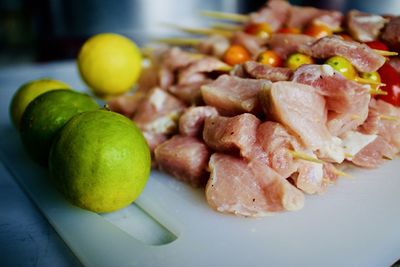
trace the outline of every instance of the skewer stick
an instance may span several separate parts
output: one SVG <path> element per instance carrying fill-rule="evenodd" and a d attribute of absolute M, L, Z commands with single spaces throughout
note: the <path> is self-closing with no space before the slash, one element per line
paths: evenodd
<path fill-rule="evenodd" d="M 242 27 L 240 25 L 228 23 L 216 23 L 211 25 L 211 28 L 219 30 L 234 31 L 238 31 L 242 29 Z"/>
<path fill-rule="evenodd" d="M 379 118 L 382 120 L 397 121 L 400 119 L 399 117 L 386 115 L 379 115 Z"/>
<path fill-rule="evenodd" d="M 396 56 L 399 54 L 396 52 L 383 50 L 373 49 L 373 51 L 380 55 L 385 56 Z"/>
<path fill-rule="evenodd" d="M 348 153 L 344 153 L 345 157 L 347 158 L 351 158 L 354 156 L 352 154 Z"/>
<path fill-rule="evenodd" d="M 305 153 L 291 150 L 289 150 L 289 153 L 295 158 L 304 160 L 316 163 L 322 164 L 325 162 L 321 160 L 320 160 Z"/>
<path fill-rule="evenodd" d="M 171 24 L 162 24 L 165 26 L 179 30 L 185 32 L 193 34 L 208 35 L 212 35 L 216 34 L 217 35 L 221 35 L 226 37 L 230 37 L 232 36 L 232 32 L 230 31 L 217 29 L 203 28 L 197 28 L 185 27 L 177 25 Z"/>
<path fill-rule="evenodd" d="M 334 167 L 334 168 L 333 170 L 336 175 L 341 176 L 348 178 L 353 178 L 351 175 L 338 169 Z"/>
<path fill-rule="evenodd" d="M 371 95 L 386 95 L 389 94 L 385 91 L 378 89 L 370 89 L 369 92 Z"/>
<path fill-rule="evenodd" d="M 222 12 L 205 10 L 200 12 L 201 15 L 217 19 L 228 20 L 238 22 L 246 22 L 249 18 L 249 16 L 247 15 L 232 13 Z"/>
<path fill-rule="evenodd" d="M 194 46 L 198 45 L 202 41 L 201 39 L 191 38 L 161 38 L 159 39 L 155 39 L 156 42 L 163 43 L 171 45 L 184 46 Z"/>
<path fill-rule="evenodd" d="M 378 82 L 363 78 L 357 76 L 357 77 L 354 78 L 355 81 L 360 83 L 367 84 L 382 86 L 385 86 L 386 84 Z"/>

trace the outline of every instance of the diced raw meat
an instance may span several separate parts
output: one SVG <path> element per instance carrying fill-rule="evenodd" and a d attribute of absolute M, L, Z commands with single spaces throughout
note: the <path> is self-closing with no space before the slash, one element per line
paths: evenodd
<path fill-rule="evenodd" d="M 327 184 L 324 179 L 323 164 L 319 163 L 309 162 L 310 161 L 298 160 L 298 166 L 297 173 L 293 177 L 296 187 L 300 189 L 304 192 L 308 194 L 316 194 L 316 193 L 320 194 L 325 192 Z"/>
<path fill-rule="evenodd" d="M 205 73 L 216 71 L 226 71 L 230 70 L 230 66 L 216 58 L 212 57 L 205 57 L 192 63 L 188 66 L 180 71 L 178 75 L 178 84 L 187 84 L 204 81 L 206 78 Z"/>
<path fill-rule="evenodd" d="M 384 138 L 378 136 L 374 141 L 370 143 L 357 153 L 351 160 L 355 165 L 366 168 L 376 168 L 384 163 L 385 159 L 391 159 L 395 156 L 396 152 L 394 147 L 387 142 Z"/>
<path fill-rule="evenodd" d="M 201 90 L 203 99 L 207 105 L 216 107 L 220 114 L 230 116 L 240 114 L 244 112 L 257 113 L 259 108 L 258 98 L 257 96 L 261 88 L 270 86 L 271 82 L 267 80 L 246 79 L 227 75 L 220 75 L 213 83 L 201 86 Z"/>
<path fill-rule="evenodd" d="M 260 79 L 266 79 L 274 82 L 277 81 L 285 81 L 289 80 L 292 74 L 292 72 L 289 68 L 277 67 L 273 67 L 253 61 L 248 61 L 243 64 L 244 68 L 249 75 L 253 78 Z"/>
<path fill-rule="evenodd" d="M 317 65 L 311 64 L 309 65 L 303 65 L 296 70 L 293 76 L 293 81 L 313 86 L 325 99 L 327 108 L 332 113 L 329 113 L 327 125 L 331 134 L 335 136 L 339 136 L 347 131 L 355 129 L 365 121 L 368 115 L 368 107 L 370 99 L 369 89 L 353 81 L 348 80 L 339 73 L 333 70 L 333 68 L 328 65 Z"/>
<path fill-rule="evenodd" d="M 347 26 L 353 38 L 359 41 L 363 42 L 372 41 L 377 39 L 387 20 L 380 15 L 372 14 L 361 12 L 357 10 L 351 10 L 347 16 Z"/>
<path fill-rule="evenodd" d="M 340 139 L 332 136 L 329 132 L 326 126 L 327 117 L 326 112 L 325 101 L 323 97 L 317 93 L 316 89 L 308 85 L 292 82 L 281 81 L 272 84 L 271 88 L 264 88 L 261 90 L 260 97 L 267 115 L 272 115 L 274 119 L 280 122 L 299 136 L 306 148 L 310 149 L 317 152 L 318 156 L 326 160 L 341 163 L 344 159 L 344 155 L 343 150 L 340 145 L 341 141 Z"/>
<path fill-rule="evenodd" d="M 201 42 L 197 47 L 197 49 L 200 53 L 214 56 L 218 58 L 222 58 L 222 57 L 228 48 L 229 48 L 230 44 L 229 40 L 225 37 L 220 35 L 212 35 Z"/>
<path fill-rule="evenodd" d="M 257 143 L 261 146 L 262 150 L 266 153 L 267 161 L 269 166 L 283 177 L 286 178 L 288 177 L 297 170 L 298 164 L 289 152 L 289 150 L 295 151 L 300 149 L 300 145 L 294 136 L 290 135 L 283 125 L 276 122 L 267 121 L 261 124 L 260 124 L 257 130 Z"/>
<path fill-rule="evenodd" d="M 396 70 L 399 75 L 400 75 L 400 57 L 391 57 L 389 61 L 389 64 Z"/>
<path fill-rule="evenodd" d="M 160 133 L 156 133 L 149 131 L 142 131 L 143 135 L 145 138 L 149 147 L 150 151 L 153 152 L 156 147 L 167 140 L 167 135 Z"/>
<path fill-rule="evenodd" d="M 215 153 L 210 157 L 209 167 L 211 171 L 211 175 L 206 187 L 206 198 L 209 205 L 214 209 L 220 212 L 228 213 L 232 213 L 237 215 L 259 217 L 264 216 L 272 212 L 288 210 L 300 210 L 304 205 L 304 194 L 296 188 L 266 165 L 255 161 L 248 164 L 245 160 L 225 154 Z"/>
<path fill-rule="evenodd" d="M 317 39 L 308 35 L 300 34 L 278 33 L 274 33 L 268 41 L 269 47 L 273 50 L 284 60 L 291 54 L 299 51 L 300 47 L 310 45 Z"/>
<path fill-rule="evenodd" d="M 259 23 L 266 23 L 270 26 L 272 31 L 276 31 L 282 27 L 288 17 L 291 6 L 287 1 L 277 0 L 270 0 L 265 7 L 261 8 L 259 11 L 251 13 L 249 21 L 250 24 Z"/>
<path fill-rule="evenodd" d="M 205 79 L 200 81 L 192 83 L 169 86 L 168 91 L 182 101 L 189 105 L 194 104 L 198 104 L 202 102 L 202 97 L 200 87 L 206 84 L 212 83 L 212 79 Z"/>
<path fill-rule="evenodd" d="M 247 49 L 253 56 L 257 56 L 263 49 L 263 47 L 266 43 L 266 39 L 261 38 L 255 35 L 249 34 L 246 33 L 241 31 L 237 31 L 232 38 L 231 42 L 234 44 L 240 45 Z"/>
<path fill-rule="evenodd" d="M 325 59 L 334 56 L 341 56 L 345 58 L 351 62 L 355 68 L 362 72 L 372 72 L 378 70 L 385 62 L 385 57 L 378 54 L 371 49 L 367 45 L 352 41 L 346 41 L 339 37 L 333 36 L 327 36 L 319 39 L 310 45 L 304 45 L 299 48 L 299 51 L 316 58 L 320 58 Z"/>
<path fill-rule="evenodd" d="M 137 83 L 138 92 L 146 93 L 152 89 L 159 86 L 159 76 L 154 74 L 159 72 L 159 67 L 155 65 L 151 64 L 152 65 L 143 68 L 139 77 L 139 79 Z"/>
<path fill-rule="evenodd" d="M 147 131 L 156 134 L 169 134 L 174 132 L 177 128 L 177 121 L 180 114 L 186 106 L 182 102 L 162 89 L 156 88 L 149 92 L 149 93 L 141 103 L 138 108 L 133 118 L 133 120 L 138 126 L 142 131 Z"/>
<path fill-rule="evenodd" d="M 200 58 L 195 54 L 184 51 L 177 47 L 173 47 L 163 54 L 162 63 L 169 69 L 173 71 L 174 71 L 178 69 L 183 68 L 196 61 Z"/>
<path fill-rule="evenodd" d="M 372 99 L 370 103 L 370 108 L 367 120 L 365 122 L 360 128 L 360 131 L 367 134 L 376 134 L 384 138 L 389 144 L 393 146 L 397 154 L 400 150 L 400 108 L 394 106 L 382 100 L 376 100 Z"/>
<path fill-rule="evenodd" d="M 253 156 L 253 148 L 256 141 L 256 134 L 257 128 L 260 123 L 260 119 L 249 113 L 246 113 L 233 117 L 214 116 L 206 118 L 204 126 L 203 135 L 204 142 L 211 148 L 220 152 L 227 152 L 238 153 L 242 156 L 249 159 Z"/>
<path fill-rule="evenodd" d="M 210 155 L 210 154 L 205 144 L 193 137 L 185 136 L 187 137 L 176 135 L 155 148 L 155 158 L 159 168 L 164 171 L 170 174 L 179 180 L 189 183 L 191 185 L 196 187 L 205 185 L 208 177 L 206 170 Z"/>
<path fill-rule="evenodd" d="M 332 30 L 336 30 L 340 28 L 340 25 L 343 17 L 341 13 L 337 11 L 326 10 L 318 9 L 313 7 L 309 7 L 293 6 L 290 10 L 289 18 L 287 22 L 287 27 L 293 27 L 301 29 L 303 28 L 312 22 L 317 23 L 322 23 L 327 26 L 331 28 Z"/>
<path fill-rule="evenodd" d="M 161 66 L 161 67 L 158 72 L 159 82 L 159 87 L 165 90 L 169 88 L 174 82 L 174 74 L 171 70 L 164 66 Z"/>
<path fill-rule="evenodd" d="M 187 109 L 179 119 L 179 129 L 181 135 L 190 136 L 198 136 L 202 134 L 204 125 L 204 122 L 206 118 L 218 115 L 218 111 L 214 107 L 208 106 L 200 106 L 196 107 L 191 107 Z"/>
<path fill-rule="evenodd" d="M 339 177 L 339 176 L 334 165 L 331 163 L 324 162 L 323 165 L 323 176 L 325 180 L 325 183 L 331 183 L 336 182 Z"/>
<path fill-rule="evenodd" d="M 131 118 L 138 107 L 140 103 L 143 99 L 145 95 L 141 92 L 137 92 L 131 95 L 122 95 L 114 98 L 110 100 L 107 104 L 110 110 L 121 114 L 129 118 Z"/>
<path fill-rule="evenodd" d="M 388 23 L 382 34 L 381 38 L 389 45 L 395 48 L 399 49 L 400 43 L 400 16 L 396 16 L 398 17 L 391 18 Z"/>

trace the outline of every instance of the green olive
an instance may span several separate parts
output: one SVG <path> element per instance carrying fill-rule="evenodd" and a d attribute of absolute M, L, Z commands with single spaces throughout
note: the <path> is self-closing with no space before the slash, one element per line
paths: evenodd
<path fill-rule="evenodd" d="M 330 58 L 324 63 L 329 65 L 334 69 L 339 72 L 345 77 L 350 80 L 354 80 L 357 75 L 357 72 L 354 67 L 346 58 L 339 56 L 334 56 Z"/>
<path fill-rule="evenodd" d="M 294 71 L 295 70 L 299 67 L 304 64 L 313 64 L 314 62 L 314 60 L 309 56 L 304 54 L 298 53 L 294 53 L 289 56 L 286 62 L 287 67 L 292 70 Z"/>

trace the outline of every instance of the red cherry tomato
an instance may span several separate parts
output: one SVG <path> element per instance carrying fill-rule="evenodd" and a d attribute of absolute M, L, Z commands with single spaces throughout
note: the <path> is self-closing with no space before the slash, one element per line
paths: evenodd
<path fill-rule="evenodd" d="M 389 49 L 387 45 L 380 41 L 372 41 L 364 43 L 367 44 L 370 48 L 380 50 L 388 51 Z"/>
<path fill-rule="evenodd" d="M 382 83 L 386 84 L 387 85 L 383 86 L 379 88 L 389 93 L 386 95 L 382 95 L 377 98 L 381 99 L 392 104 L 392 105 L 400 107 L 400 76 L 396 71 L 389 63 L 385 63 L 378 71 L 379 75 L 380 73 Z"/>

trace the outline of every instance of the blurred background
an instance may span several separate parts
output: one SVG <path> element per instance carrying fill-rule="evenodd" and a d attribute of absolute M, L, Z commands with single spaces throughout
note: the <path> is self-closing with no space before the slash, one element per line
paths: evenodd
<path fill-rule="evenodd" d="M 183 1 L 165 0 L 38 0 L 0 0 L 0 67 L 31 62 L 46 62 L 56 60 L 66 60 L 75 58 L 83 42 L 92 35 L 103 32 L 114 32 L 126 35 L 139 44 L 144 44 L 153 38 L 177 35 L 177 32 L 161 25 L 165 22 L 188 26 L 198 26 L 205 25 L 205 19 L 198 14 L 200 10 L 214 10 L 230 12 L 247 13 L 260 7 L 267 0 L 187 0 Z M 335 9 L 345 11 L 352 8 L 356 8 L 364 11 L 378 13 L 400 13 L 400 0 L 330 0 L 291 0 L 291 4 L 304 5 L 310 5 L 322 8 Z"/>

